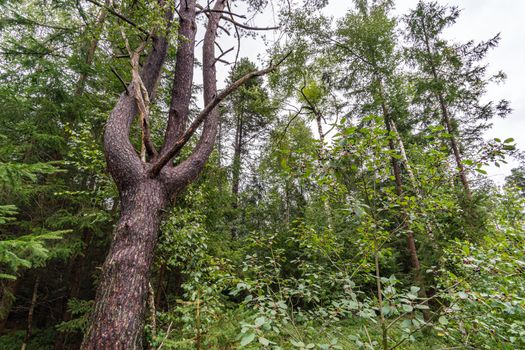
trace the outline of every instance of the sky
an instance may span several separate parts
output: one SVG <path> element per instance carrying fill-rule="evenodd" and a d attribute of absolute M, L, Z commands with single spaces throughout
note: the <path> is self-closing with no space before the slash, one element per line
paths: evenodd
<path fill-rule="evenodd" d="M 506 99 L 510 101 L 513 112 L 504 119 L 498 118 L 494 120 L 494 126 L 486 135 L 487 140 L 497 137 L 501 139 L 514 138 L 519 149 L 525 151 L 525 41 L 523 37 L 525 30 L 525 0 L 438 0 L 437 3 L 453 5 L 463 10 L 455 25 L 447 30 L 445 34 L 447 39 L 458 42 L 464 42 L 469 40 L 482 41 L 501 33 L 500 45 L 489 53 L 485 62 L 489 64 L 489 72 L 497 72 L 502 69 L 509 77 L 504 84 L 489 86 L 486 97 L 488 101 Z M 265 55 L 266 47 L 261 39 L 255 40 L 248 39 L 243 41 L 241 48 L 241 57 L 248 57 L 255 61 L 259 55 Z M 324 14 L 337 18 L 343 15 L 352 7 L 353 1 L 349 0 L 330 0 L 328 6 L 323 10 Z M 502 184 L 512 168 L 519 164 L 509 159 L 509 165 L 502 165 L 500 169 L 494 166 L 486 168 L 489 177 L 498 184 Z M 402 15 L 417 4 L 418 0 L 395 0 L 395 15 Z M 267 11 L 250 23 L 265 26 L 275 24 L 274 19 L 271 11 Z M 226 76 L 229 68 L 223 68 L 218 71 L 219 81 Z M 277 32 L 265 34 L 270 41 L 277 38 Z M 232 42 L 230 46 L 226 45 L 225 50 L 236 43 Z"/>

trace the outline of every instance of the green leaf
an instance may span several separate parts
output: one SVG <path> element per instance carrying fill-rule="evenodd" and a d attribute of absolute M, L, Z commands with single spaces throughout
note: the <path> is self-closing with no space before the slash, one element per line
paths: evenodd
<path fill-rule="evenodd" d="M 487 173 L 488 172 L 484 170 L 479 168 L 476 168 L 475 171 L 477 171 L 479 173 L 486 175 Z"/>
<path fill-rule="evenodd" d="M 439 323 L 443 325 L 447 325 L 448 323 L 448 319 L 444 316 L 440 316 L 438 320 Z"/>
<path fill-rule="evenodd" d="M 468 294 L 464 292 L 458 292 L 458 296 L 462 299 L 468 299 Z"/>
<path fill-rule="evenodd" d="M 246 333 L 242 338 L 240 342 L 240 346 L 243 347 L 249 344 L 255 339 L 256 335 L 255 333 Z"/>
<path fill-rule="evenodd" d="M 0 279 L 3 279 L 16 280 L 16 276 L 8 274 L 0 273 Z"/>
<path fill-rule="evenodd" d="M 270 343 L 271 342 L 267 339 L 263 337 L 259 337 L 258 339 L 259 343 L 263 345 L 264 346 L 268 346 Z"/>
<path fill-rule="evenodd" d="M 290 339 L 291 344 L 296 347 L 300 348 L 304 348 L 305 346 L 305 344 L 301 341 L 296 341 L 292 339 L 291 341 Z"/>
<path fill-rule="evenodd" d="M 258 327 L 262 326 L 266 321 L 266 318 L 263 316 L 259 317 L 255 320 L 255 325 Z"/>

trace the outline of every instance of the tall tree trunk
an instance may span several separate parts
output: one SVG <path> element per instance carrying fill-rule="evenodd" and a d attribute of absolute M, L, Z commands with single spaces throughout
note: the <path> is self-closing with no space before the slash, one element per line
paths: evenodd
<path fill-rule="evenodd" d="M 421 268 L 419 259 L 413 230 L 412 231 L 410 215 L 404 205 L 401 209 L 402 213 L 402 227 L 405 231 L 407 236 L 407 249 L 409 253 L 411 267 L 414 274 L 414 282 L 420 289 L 419 293 L 421 297 L 426 299 L 427 295 L 424 281 L 421 272 Z M 392 132 L 391 125 L 393 125 L 391 116 L 387 106 L 383 90 L 382 82 L 379 80 L 379 92 L 381 100 L 381 106 L 385 125 L 389 135 L 389 139 L 388 144 L 390 151 L 397 153 L 398 151 L 395 146 L 394 140 L 392 137 Z M 401 201 L 404 193 L 400 166 L 397 158 L 391 155 L 391 162 L 395 180 L 395 186 L 397 196 Z M 425 320 L 429 320 L 430 318 L 427 310 L 423 310 Z"/>
<path fill-rule="evenodd" d="M 410 226 L 410 217 L 406 209 L 407 208 L 402 207 L 402 228 L 406 231 L 407 235 L 407 245 L 410 256 L 410 260 L 412 268 L 416 274 L 419 274 L 420 268 L 420 264 L 417 252 L 413 231 Z M 401 201 L 404 193 L 402 179 L 401 175 L 401 171 L 398 160 L 392 156 L 391 158 L 391 162 L 395 180 L 395 186 L 397 196 Z M 389 142 L 388 142 L 390 151 L 397 152 L 393 139 L 390 136 Z M 390 123 L 389 117 L 385 117 L 385 123 L 387 127 L 388 132 L 390 133 L 391 129 L 389 125 Z M 383 104 L 383 109 L 385 112 L 386 108 Z"/>
<path fill-rule="evenodd" d="M 318 160 L 321 167 L 324 167 L 324 163 L 326 160 L 325 137 L 325 134 L 323 129 L 322 120 L 322 116 L 312 105 L 312 109 L 313 109 L 316 116 L 316 121 L 319 137 L 319 141 L 320 143 L 318 153 Z M 332 209 L 329 202 L 328 196 L 322 196 L 323 207 L 327 220 L 327 225 L 329 230 L 333 230 Z M 325 189 L 322 190 L 325 192 Z"/>
<path fill-rule="evenodd" d="M 234 142 L 234 151 L 232 167 L 232 190 L 233 200 L 232 205 L 234 220 L 231 231 L 232 235 L 232 238 L 236 238 L 238 234 L 238 230 L 237 226 L 239 223 L 238 207 L 239 201 L 239 191 L 241 168 L 242 145 L 243 141 L 243 119 L 241 114 L 237 120 L 235 141 Z"/>
<path fill-rule="evenodd" d="M 32 296 L 31 302 L 28 313 L 26 333 L 21 347 L 21 350 L 25 350 L 30 339 L 32 333 L 33 323 L 33 319 L 34 311 L 36 304 L 38 293 L 38 289 L 40 281 L 41 276 L 38 274 L 35 280 Z"/>
<path fill-rule="evenodd" d="M 416 194 L 417 199 L 421 201 L 423 200 L 423 194 L 421 189 L 415 176 L 406 153 L 403 140 L 397 129 L 395 122 L 391 119 L 390 121 L 391 129 L 394 133 L 399 149 L 401 157 L 403 163 L 409 178 L 410 183 Z M 437 242 L 435 238 L 432 226 L 429 221 L 425 221 L 425 227 L 430 238 L 434 249 L 438 249 Z"/>
<path fill-rule="evenodd" d="M 149 278 L 162 211 L 166 207 L 168 200 L 165 189 L 159 181 L 152 179 L 144 179 L 138 184 L 127 189 L 121 193 L 121 204 L 122 210 L 121 217 L 115 229 L 111 247 L 102 269 L 101 283 L 98 289 L 95 305 L 92 315 L 92 323 L 85 336 L 81 349 L 124 349 L 128 350 L 142 349 L 142 340 L 146 311 Z"/>
<path fill-rule="evenodd" d="M 234 152 L 232 168 L 232 191 L 234 198 L 234 203 L 236 207 L 238 203 L 239 186 L 240 182 L 241 162 L 241 157 L 243 137 L 243 127 L 242 116 L 237 124 L 236 137 L 234 144 Z"/>
<path fill-rule="evenodd" d="M 462 155 L 459 149 L 458 143 L 455 136 L 455 131 L 452 126 L 447 107 L 442 94 L 438 93 L 437 92 L 437 96 L 442 114 L 444 126 L 445 126 L 449 135 L 450 146 L 453 152 L 454 157 L 456 164 L 458 168 L 460 180 L 463 186 L 466 195 L 468 200 L 472 200 L 472 195 L 468 179 L 467 179 L 465 167 L 462 161 Z"/>
<path fill-rule="evenodd" d="M 446 101 L 441 91 L 435 91 L 435 94 L 438 101 L 442 117 L 442 121 L 449 135 L 449 140 L 450 144 L 458 170 L 461 182 L 468 200 L 472 200 L 472 195 L 469 182 L 466 175 L 466 171 L 462 161 L 462 157 L 456 137 L 456 130 L 454 130 Z M 440 79 L 434 59 L 434 53 L 430 44 L 430 40 L 428 36 L 424 19 L 422 19 L 421 22 L 424 38 L 425 46 L 429 59 L 428 59 L 431 70 L 434 83 L 439 83 Z"/>
<path fill-rule="evenodd" d="M 163 261 L 160 266 L 155 297 L 155 306 L 158 310 L 160 308 L 162 299 L 162 294 L 164 293 L 165 289 L 164 285 L 166 276 L 167 262 Z"/>

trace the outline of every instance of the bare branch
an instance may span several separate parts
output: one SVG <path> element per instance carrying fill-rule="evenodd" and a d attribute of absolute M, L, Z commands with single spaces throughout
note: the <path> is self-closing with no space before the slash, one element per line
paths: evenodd
<path fill-rule="evenodd" d="M 234 26 L 237 38 L 237 49 L 234 63 L 234 67 L 236 67 L 237 66 L 238 60 L 240 54 L 241 46 L 241 38 L 239 30 L 237 26 Z M 231 11 L 230 3 L 228 1 L 227 6 L 229 11 L 230 10 Z M 233 17 L 232 18 L 233 20 Z"/>
<path fill-rule="evenodd" d="M 149 126 L 149 117 L 150 103 L 149 94 L 140 76 L 139 69 L 139 62 L 140 56 L 146 46 L 149 37 L 139 45 L 139 47 L 133 51 L 130 46 L 129 42 L 124 32 L 121 27 L 121 34 L 123 38 L 130 58 L 132 69 L 132 84 L 134 88 L 134 95 L 139 112 L 141 129 L 142 129 L 141 142 L 142 140 L 140 155 L 143 162 L 146 162 L 146 153 L 151 157 L 157 155 L 157 152 L 151 138 Z"/>
<path fill-rule="evenodd" d="M 109 170 L 120 190 L 128 185 L 133 183 L 138 178 L 144 174 L 144 167 L 142 162 L 135 149 L 130 141 L 129 136 L 131 125 L 138 112 L 138 108 L 134 96 L 135 95 L 133 84 L 128 85 L 129 92 L 128 96 L 124 91 L 112 112 L 104 130 L 104 149 Z M 154 92 L 166 55 L 168 43 L 164 37 L 158 37 L 154 39 L 154 45 L 145 63 L 141 73 L 141 78 L 150 96 Z"/>
<path fill-rule="evenodd" d="M 221 55 L 216 58 L 214 64 L 218 61 L 222 62 L 226 62 L 221 58 L 224 56 L 228 53 L 234 50 L 234 47 L 231 47 L 231 48 L 227 50 L 222 52 Z"/>
<path fill-rule="evenodd" d="M 234 13 L 229 11 L 224 11 L 226 10 L 221 11 L 210 9 L 203 9 L 202 6 L 198 5 L 197 7 L 201 9 L 201 10 L 196 13 L 198 15 L 202 13 L 217 13 L 228 14 L 228 15 L 237 17 L 245 19 L 247 17 L 244 15 L 242 15 Z"/>
<path fill-rule="evenodd" d="M 124 81 L 123 79 L 113 67 L 110 67 L 111 72 L 115 75 L 123 86 L 125 90 L 127 96 L 128 94 L 129 96 L 129 91 L 127 85 Z"/>
<path fill-rule="evenodd" d="M 234 26 L 242 28 L 246 30 L 257 31 L 259 31 L 276 30 L 280 28 L 279 26 L 269 27 L 257 27 L 251 26 L 247 24 L 240 23 L 231 18 L 225 16 L 221 16 L 221 19 L 228 21 L 234 25 Z"/>

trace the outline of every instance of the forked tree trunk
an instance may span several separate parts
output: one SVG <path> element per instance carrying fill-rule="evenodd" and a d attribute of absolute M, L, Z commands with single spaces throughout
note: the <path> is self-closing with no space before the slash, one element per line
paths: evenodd
<path fill-rule="evenodd" d="M 129 138 L 131 126 L 138 113 L 133 84 L 128 87 L 129 94 L 123 92 L 106 125 L 104 136 L 104 149 L 108 168 L 119 189 L 121 216 L 115 229 L 110 249 L 102 269 L 102 274 L 89 327 L 81 346 L 81 350 L 138 350 L 143 348 L 142 343 L 143 331 L 147 309 L 148 288 L 158 231 L 164 210 L 168 208 L 171 200 L 201 173 L 215 143 L 219 117 L 218 105 L 221 101 L 251 78 L 263 75 L 275 69 L 275 65 L 259 71 L 250 72 L 218 93 L 216 83 L 215 41 L 220 18 L 227 0 L 216 0 L 208 19 L 202 49 L 203 95 L 205 107 L 186 129 L 192 89 L 196 25 L 196 0 L 179 1 L 179 35 L 173 89 L 163 147 L 158 154 L 152 142 L 148 140 L 153 148 L 152 156 L 148 160 L 140 159 Z M 153 34 L 153 46 L 139 76 L 151 100 L 157 85 L 167 53 L 168 39 Z M 203 125 L 199 140 L 190 156 L 175 166 L 171 162 L 201 125 Z M 172 14 L 169 6 L 165 17 L 171 22 Z"/>

